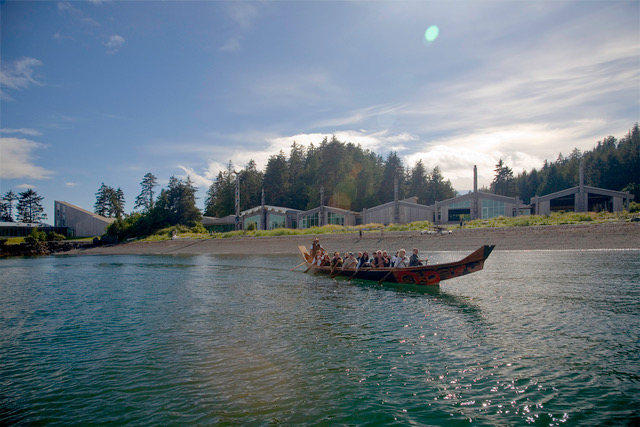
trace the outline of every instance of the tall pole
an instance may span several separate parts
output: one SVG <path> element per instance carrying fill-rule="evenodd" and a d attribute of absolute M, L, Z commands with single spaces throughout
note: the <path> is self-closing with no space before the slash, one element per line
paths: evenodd
<path fill-rule="evenodd" d="M 397 224 L 399 223 L 399 205 L 398 184 L 398 178 L 397 173 L 394 179 L 394 223 Z"/>
<path fill-rule="evenodd" d="M 321 186 L 320 191 L 320 211 L 319 216 L 320 216 L 318 225 L 321 226 L 325 225 L 324 222 L 324 188 L 325 187 Z"/>
<path fill-rule="evenodd" d="M 240 230 L 240 185 L 239 173 L 235 171 L 233 172 L 236 174 L 235 197 L 235 230 Z"/>

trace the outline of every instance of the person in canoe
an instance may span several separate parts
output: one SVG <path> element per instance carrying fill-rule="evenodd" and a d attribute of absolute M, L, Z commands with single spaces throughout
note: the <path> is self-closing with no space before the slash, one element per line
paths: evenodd
<path fill-rule="evenodd" d="M 343 262 L 342 267 L 343 271 L 345 269 L 355 268 L 357 266 L 357 262 L 354 256 L 353 252 L 349 252 L 348 256 L 347 256 Z"/>
<path fill-rule="evenodd" d="M 415 248 L 413 250 L 413 254 L 410 256 L 409 261 L 409 266 L 419 266 L 426 265 L 427 261 L 427 259 L 423 260 L 426 262 L 423 264 L 420 259 L 419 261 L 418 254 L 418 250 L 419 249 Z"/>
<path fill-rule="evenodd" d="M 394 263 L 393 267 L 397 268 L 408 267 L 410 262 L 408 256 L 407 258 L 405 249 L 400 249 Z"/>
<path fill-rule="evenodd" d="M 310 248 L 310 254 L 313 260 L 313 258 L 315 258 L 317 252 L 322 249 L 322 247 L 319 243 L 319 239 L 318 238 L 314 238 L 312 242 L 312 244 Z"/>

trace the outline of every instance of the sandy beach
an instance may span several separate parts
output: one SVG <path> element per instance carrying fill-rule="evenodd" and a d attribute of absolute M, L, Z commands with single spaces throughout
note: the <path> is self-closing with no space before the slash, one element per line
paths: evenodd
<path fill-rule="evenodd" d="M 485 244 L 496 244 L 495 250 L 520 250 L 573 249 L 581 250 L 598 249 L 640 249 L 640 222 L 620 223 L 493 228 L 453 229 L 451 234 L 423 234 L 419 231 L 389 232 L 372 231 L 363 233 L 362 239 L 357 233 L 349 234 L 287 236 L 269 237 L 252 237 L 248 236 L 218 239 L 179 239 L 156 242 L 132 242 L 106 246 L 72 250 L 68 254 L 216 254 L 298 254 L 298 245 L 309 246 L 313 237 L 318 237 L 322 246 L 330 251 L 370 251 L 378 249 L 392 251 L 402 248 L 409 250 L 415 247 L 421 252 L 440 251 L 471 251 Z"/>

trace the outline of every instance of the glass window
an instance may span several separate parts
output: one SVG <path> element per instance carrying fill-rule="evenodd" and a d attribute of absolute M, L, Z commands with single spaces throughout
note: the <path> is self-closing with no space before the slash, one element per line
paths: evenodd
<path fill-rule="evenodd" d="M 337 214 L 332 212 L 328 212 L 328 224 L 333 224 L 337 225 L 344 226 L 344 215 L 342 214 Z"/>
<path fill-rule="evenodd" d="M 284 228 L 286 224 L 286 217 L 281 215 L 276 215 L 273 214 L 269 215 L 269 229 Z"/>
<path fill-rule="evenodd" d="M 482 219 L 487 219 L 501 216 L 505 216 L 505 203 L 500 201 L 490 200 L 484 199 L 481 200 L 482 206 Z"/>
<path fill-rule="evenodd" d="M 318 226 L 319 222 L 319 214 L 317 213 L 313 213 L 315 214 L 308 215 L 301 217 L 302 223 L 302 228 L 310 228 L 316 226 Z"/>

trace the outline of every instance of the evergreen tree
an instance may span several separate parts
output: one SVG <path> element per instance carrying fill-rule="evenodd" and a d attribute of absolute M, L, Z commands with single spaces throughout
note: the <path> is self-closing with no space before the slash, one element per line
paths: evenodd
<path fill-rule="evenodd" d="M 134 209 L 141 208 L 143 212 L 149 212 L 153 208 L 154 200 L 154 189 L 157 185 L 157 178 L 153 174 L 149 172 L 144 177 L 141 183 L 142 191 L 137 197 L 135 203 Z"/>
<path fill-rule="evenodd" d="M 20 194 L 19 192 L 17 208 L 18 214 L 18 220 L 27 223 L 38 223 L 47 218 L 41 203 L 44 197 L 38 195 L 37 192 L 32 189 L 28 189 Z"/>
<path fill-rule="evenodd" d="M 0 206 L 0 221 L 5 222 L 14 222 L 13 203 L 18 200 L 18 196 L 11 189 L 2 198 L 3 202 Z"/>
<path fill-rule="evenodd" d="M 394 200 L 395 184 L 396 178 L 398 183 L 399 199 L 403 199 L 404 195 L 402 190 L 404 182 L 404 168 L 401 160 L 397 153 L 392 151 L 389 154 L 384 164 L 384 170 L 378 191 L 378 196 L 381 203 L 386 203 Z"/>
<path fill-rule="evenodd" d="M 209 188 L 205 200 L 205 216 L 222 217 L 235 213 L 235 179 L 234 166 L 230 160 L 225 171 L 220 171 L 218 175 Z M 243 198 L 241 196 L 241 204 Z"/>
<path fill-rule="evenodd" d="M 304 178 L 305 172 L 306 154 L 303 147 L 295 142 L 292 144 L 288 162 L 288 170 L 289 205 L 292 209 L 305 209 L 308 202 L 308 197 L 307 184 Z"/>
<path fill-rule="evenodd" d="M 243 170 L 240 171 L 240 209 L 243 210 L 257 206 L 261 204 L 263 180 L 263 173 L 257 170 L 256 164 L 254 160 L 250 160 Z M 233 195 L 234 199 L 234 210 L 235 208 L 235 182 Z"/>
<path fill-rule="evenodd" d="M 189 177 L 184 181 L 172 176 L 169 181 L 168 189 L 161 191 L 153 211 L 157 221 L 169 225 L 180 225 L 194 226 L 197 222 L 201 221 L 202 216 L 195 203 L 196 198 L 195 194 L 197 190 L 193 185 Z"/>
<path fill-rule="evenodd" d="M 491 189 L 493 193 L 505 196 L 516 196 L 515 191 L 515 183 L 512 169 L 505 165 L 501 158 L 495 168 L 496 175 L 491 185 Z"/>
<path fill-rule="evenodd" d="M 123 192 L 119 187 L 117 190 L 102 183 L 100 188 L 96 194 L 96 202 L 94 206 L 94 212 L 99 215 L 109 218 L 122 218 L 124 214 L 124 207 L 125 201 Z"/>
<path fill-rule="evenodd" d="M 410 176 L 408 184 L 408 195 L 418 197 L 418 203 L 425 204 L 427 203 L 427 175 L 425 167 L 422 161 L 423 160 L 419 160 L 414 167 L 410 170 Z"/>
<path fill-rule="evenodd" d="M 428 176 L 427 179 L 427 197 L 426 204 L 432 204 L 436 202 L 446 200 L 455 197 L 456 193 L 450 181 L 451 180 L 445 180 L 439 167 L 437 165 Z"/>
<path fill-rule="evenodd" d="M 281 150 L 278 155 L 272 155 L 269 159 L 265 170 L 264 177 L 265 202 L 268 204 L 278 206 L 287 206 L 289 202 L 288 199 L 288 166 L 285 154 Z"/>
<path fill-rule="evenodd" d="M 109 204 L 109 193 L 110 187 L 108 187 L 102 182 L 101 186 L 96 194 L 96 202 L 94 205 L 94 213 L 95 213 L 101 216 L 106 217 L 108 212 Z"/>

